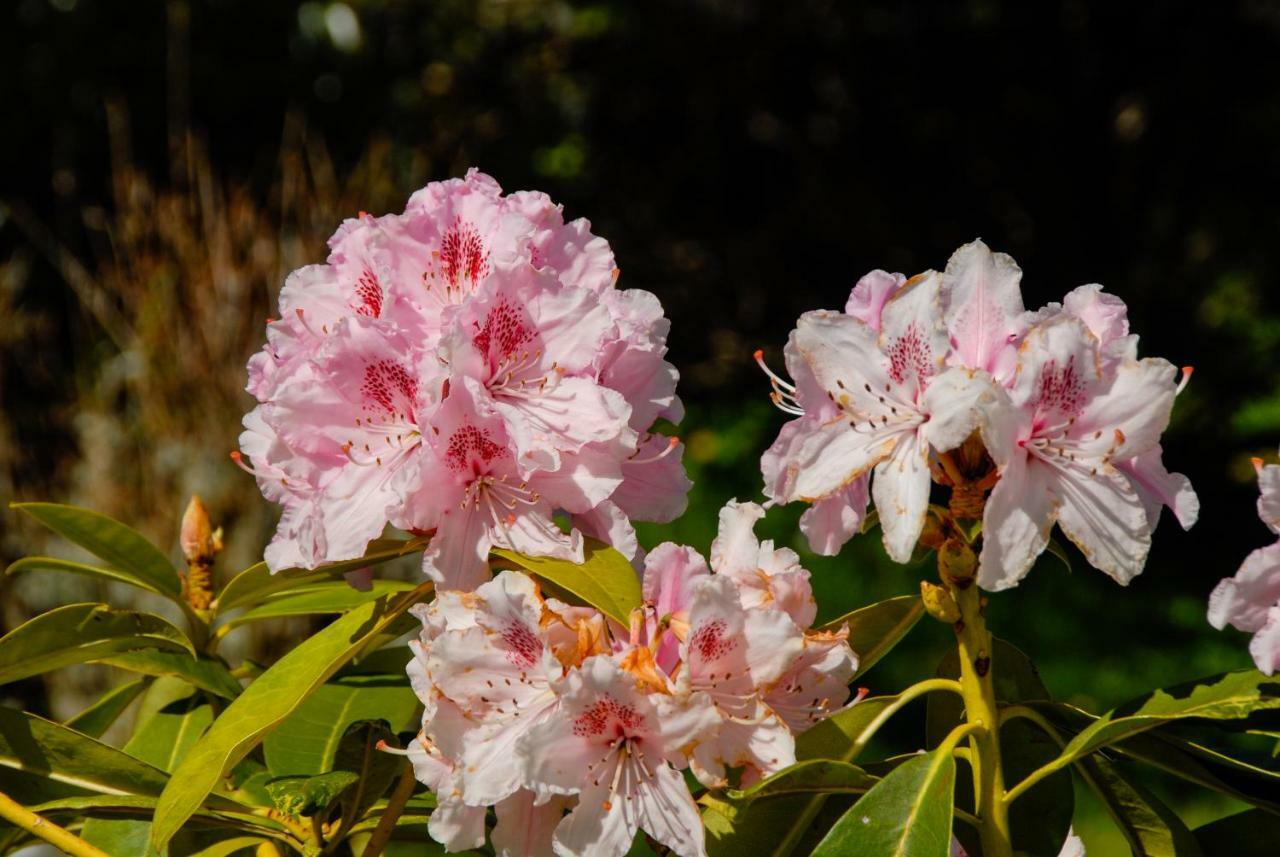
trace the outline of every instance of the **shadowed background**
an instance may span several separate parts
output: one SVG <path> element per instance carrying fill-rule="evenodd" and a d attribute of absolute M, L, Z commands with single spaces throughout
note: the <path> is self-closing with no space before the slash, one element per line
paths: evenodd
<path fill-rule="evenodd" d="M 278 287 L 289 269 L 324 258 L 326 236 L 356 210 L 398 211 L 413 188 L 479 166 L 509 189 L 542 188 L 613 243 L 625 286 L 652 290 L 666 305 L 688 418 L 680 428 L 697 488 L 682 522 L 642 534 L 709 547 L 722 501 L 759 496 L 758 456 L 784 422 L 749 354 L 760 346 L 780 368 L 780 349 L 799 312 L 842 305 L 854 280 L 873 267 L 912 273 L 944 266 L 952 249 L 978 236 L 1019 260 L 1028 306 L 1038 306 L 1085 282 L 1099 282 L 1126 300 L 1144 353 L 1196 368 L 1166 437 L 1166 463 L 1192 477 L 1204 505 L 1199 525 L 1186 534 L 1166 515 L 1145 573 L 1124 590 L 1075 557 L 1072 572 L 1047 557 L 1019 590 L 992 599 L 991 626 L 1037 660 L 1051 691 L 1096 711 L 1152 687 L 1248 664 L 1243 634 L 1214 632 L 1203 620 L 1208 590 L 1269 536 L 1256 517 L 1250 455 L 1273 456 L 1280 437 L 1280 206 L 1280 4 L 1262 2 L 1119 4 L 742 2 L 550 3 L 486 0 L 304 2 L 19 0 L 0 10 L 0 95 L 6 114 L 0 157 L 0 496 L 82 503 L 126 520 L 172 550 L 185 496 L 199 491 L 229 531 L 223 574 L 253 562 L 273 527 L 273 512 L 227 458 L 250 400 L 242 391 L 244 359 L 259 347 Z M 914 591 L 930 569 L 893 566 L 870 535 L 832 559 L 810 558 L 795 535 L 799 508 L 772 511 L 763 529 L 803 552 L 827 617 L 873 599 Z M 932 673 L 951 632 L 927 619 L 908 643 L 865 678 L 880 691 Z M 103 597 L 95 583 L 44 578 L 6 585 L 1 625 L 57 604 Z M 11 701 L 64 716 L 77 708 L 79 689 L 101 687 L 105 670 L 84 667 L 58 682 L 5 688 Z M 60 548 L 8 511 L 0 520 L 0 559 Z M 246 642 L 272 658 L 297 627 Z M 1226 809 L 1169 796 L 1197 820 Z"/>

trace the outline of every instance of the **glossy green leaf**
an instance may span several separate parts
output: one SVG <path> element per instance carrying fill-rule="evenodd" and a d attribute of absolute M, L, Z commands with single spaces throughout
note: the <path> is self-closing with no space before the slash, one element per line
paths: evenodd
<path fill-rule="evenodd" d="M 1070 828 L 1074 811 L 1074 789 L 1069 771 L 1062 771 L 1041 781 L 1023 795 L 1011 806 L 1009 815 L 1011 835 L 1020 852 L 1028 857 L 1057 857 Z M 1055 759 L 1061 749 L 1056 741 L 1029 720 L 1016 719 L 1002 725 L 1000 734 L 1001 756 L 1006 784 L 1016 784 L 1033 771 Z M 1020 703 L 1049 699 L 1049 693 L 1032 661 L 1022 652 L 1004 640 L 993 638 L 992 669 L 995 695 L 999 703 Z M 954 694 L 931 694 L 928 701 L 926 746 L 937 746 L 962 719 L 962 699 Z M 940 677 L 959 679 L 958 652 L 952 648 L 937 669 Z M 960 777 L 956 799 L 961 808 L 973 809 L 972 778 Z M 979 853 L 974 831 L 964 828 L 957 831 L 963 845 L 972 853 Z"/>
<path fill-rule="evenodd" d="M 396 736 L 390 731 L 385 720 L 366 720 L 354 724 L 348 728 L 341 741 L 334 759 L 334 770 L 352 772 L 357 778 L 357 785 L 342 796 L 343 816 L 349 823 L 359 818 L 374 804 L 387 793 L 408 762 L 405 757 L 380 750 L 379 745 L 398 746 Z"/>
<path fill-rule="evenodd" d="M 359 605 L 390 594 L 412 590 L 417 584 L 405 581 L 391 580 L 374 580 L 369 591 L 356 590 L 344 581 L 311 584 L 270 598 L 223 623 L 218 633 L 225 633 L 238 626 L 253 622 L 292 616 L 342 613 Z"/>
<path fill-rule="evenodd" d="M 160 851 L 223 776 L 265 736 L 274 730 L 337 670 L 401 617 L 427 590 L 425 586 L 416 592 L 369 602 L 337 619 L 330 625 L 290 651 L 254 682 L 224 711 L 186 757 L 163 794 L 156 815 L 151 838 Z"/>
<path fill-rule="evenodd" d="M 1145 764 L 1190 783 L 1228 795 L 1244 802 L 1280 813 L 1280 772 L 1267 769 L 1173 733 L 1165 726 L 1159 726 L 1111 744 L 1108 750 Z M 1044 716 L 1066 737 L 1075 736 L 1098 718 L 1074 707 L 1058 703 L 1036 703 L 1031 706 Z"/>
<path fill-rule="evenodd" d="M 359 780 L 358 774 L 350 771 L 332 771 L 312 776 L 289 776 L 273 778 L 265 784 L 276 809 L 286 815 L 297 817 L 315 815 L 323 811 L 339 798 L 346 790 Z"/>
<path fill-rule="evenodd" d="M 1119 766 L 1098 755 L 1090 755 L 1078 763 L 1085 780 L 1101 801 L 1124 835 L 1134 857 L 1201 857 L 1201 851 L 1194 837 L 1174 812 L 1128 776 Z M 1216 847 L 1210 854 L 1225 853 Z"/>
<path fill-rule="evenodd" d="M 204 847 L 187 855 L 187 857 L 229 857 L 233 855 L 255 851 L 261 845 L 269 841 L 265 838 L 252 836 L 241 836 L 222 840 Z"/>
<path fill-rule="evenodd" d="M 828 832 L 812 853 L 812 857 L 846 857 L 850 855 L 882 855 L 886 857 L 948 857 L 950 850 L 955 764 L 949 748 L 947 747 L 905 762 L 887 775 L 854 804 Z"/>
<path fill-rule="evenodd" d="M 166 771 L 174 771 L 179 761 L 212 720 L 212 710 L 202 693 L 181 680 L 173 677 L 164 677 L 154 682 L 142 701 L 133 734 L 123 749 L 132 756 Z M 121 818 L 108 816 L 87 819 L 81 832 L 82 838 L 111 855 L 135 855 L 141 857 L 153 852 L 148 851 L 151 824 L 149 818 Z"/>
<path fill-rule="evenodd" d="M 0 706 L 0 768 L 22 771 L 40 778 L 95 792 L 150 795 L 159 795 L 169 778 L 162 770 L 88 736 L 26 712 Z M 8 782 L 10 774 L 0 769 L 0 781 Z"/>
<path fill-rule="evenodd" d="M 509 550 L 495 548 L 491 552 L 517 567 L 541 578 L 556 588 L 597 609 L 624 625 L 628 625 L 631 611 L 641 605 L 642 598 L 639 575 L 624 556 L 616 550 L 593 539 L 584 539 L 585 560 L 581 565 L 554 558 L 526 556 Z"/>
<path fill-rule="evenodd" d="M 192 686 L 208 691 L 228 700 L 233 699 L 243 690 L 240 684 L 221 660 L 204 655 L 194 658 L 185 653 L 177 653 L 153 651 L 139 651 L 99 658 L 95 662 L 150 676 L 172 676 L 182 679 Z"/>
<path fill-rule="evenodd" d="M 363 557 L 329 564 L 317 569 L 288 569 L 272 574 L 264 562 L 257 563 L 231 579 L 220 592 L 214 604 L 215 611 L 220 615 L 237 608 L 260 604 L 270 596 L 300 587 L 341 578 L 344 573 L 366 567 L 378 565 L 421 550 L 427 542 L 420 539 L 401 540 L 391 539 L 381 539 L 373 541 Z"/>
<path fill-rule="evenodd" d="M 1101 716 L 1073 738 L 1052 764 L 1059 769 L 1096 750 L 1123 739 L 1171 721 L 1188 718 L 1228 721 L 1241 720 L 1259 711 L 1280 709 L 1280 677 L 1269 678 L 1254 670 L 1229 673 L 1167 689 L 1157 690 Z"/>
<path fill-rule="evenodd" d="M 5 572 L 8 577 L 26 572 L 52 572 L 69 573 L 92 577 L 111 582 L 126 583 L 176 600 L 175 594 L 153 585 L 150 581 L 131 572 L 105 566 L 96 566 L 64 559 L 40 556 L 22 558 L 9 565 Z"/>
<path fill-rule="evenodd" d="M 745 804 L 757 800 L 791 794 L 839 793 L 859 793 L 867 791 L 878 780 L 857 766 L 846 762 L 827 760 L 811 760 L 800 762 L 764 779 L 745 790 L 728 792 L 727 797 L 736 802 Z"/>
<path fill-rule="evenodd" d="M 139 533 L 108 517 L 86 509 L 51 503 L 13 503 L 10 507 L 23 511 L 51 530 L 106 561 L 117 573 L 116 579 L 134 584 L 177 600 L 181 599 L 182 585 L 177 571 L 164 554 Z M 61 568 L 65 572 L 73 569 Z"/>
<path fill-rule="evenodd" d="M 1277 844 L 1280 840 L 1280 815 L 1255 809 L 1229 816 L 1197 828 L 1192 832 L 1205 855 L 1229 854 L 1233 857 L 1275 857 Z"/>
<path fill-rule="evenodd" d="M 351 675 L 334 679 L 318 688 L 276 729 L 265 738 L 263 748 L 268 767 L 276 776 L 293 775 L 314 775 L 332 770 L 336 752 L 348 728 L 359 721 L 383 719 L 396 731 L 415 728 L 420 703 L 410 687 L 406 676 Z"/>
<path fill-rule="evenodd" d="M 74 664 L 95 660 L 119 653 L 140 649 L 161 649 L 194 652 L 185 634 L 166 620 L 153 614 L 114 609 L 104 604 L 73 604 L 45 612 L 15 629 L 0 639 L 0 685 Z"/>
<path fill-rule="evenodd" d="M 849 644 L 858 656 L 858 667 L 855 678 L 866 672 L 896 645 L 915 625 L 923 614 L 923 604 L 919 596 L 909 595 L 892 598 L 863 607 L 825 624 L 821 629 L 832 630 L 847 624 L 849 629 Z"/>
<path fill-rule="evenodd" d="M 81 733 L 97 738 L 102 736 L 120 716 L 149 685 L 149 679 L 143 678 L 119 685 L 109 690 L 95 702 L 67 721 L 64 725 Z"/>
<path fill-rule="evenodd" d="M 798 760 L 827 759 L 848 762 L 856 761 L 852 753 L 854 743 L 870 723 L 887 707 L 897 701 L 897 696 L 867 697 L 855 705 L 840 711 L 797 736 L 796 741 L 796 755 Z"/>

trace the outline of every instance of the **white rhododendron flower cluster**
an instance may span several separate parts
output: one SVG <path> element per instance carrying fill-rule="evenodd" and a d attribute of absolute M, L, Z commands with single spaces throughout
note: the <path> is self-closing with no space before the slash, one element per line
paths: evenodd
<path fill-rule="evenodd" d="M 1250 553 L 1234 576 L 1221 581 L 1211 594 L 1208 613 L 1211 624 L 1220 630 L 1229 624 L 1238 629 L 1254 634 L 1249 649 L 1258 669 L 1270 676 L 1280 667 L 1280 539 L 1272 544 Z M 1275 533 L 1280 536 L 1280 464 L 1264 465 L 1260 459 L 1254 459 L 1261 494 L 1257 503 L 1259 517 Z"/>
<path fill-rule="evenodd" d="M 775 403 L 797 418 L 787 423 L 761 462 L 770 501 L 811 503 L 800 523 L 815 552 L 833 554 L 861 527 L 869 498 L 874 500 L 888 554 L 900 563 L 909 559 L 924 528 L 933 479 L 948 484 L 949 453 L 977 433 L 994 467 L 979 490 L 992 490 L 982 513 L 982 547 L 977 580 L 988 591 L 1015 586 L 1048 544 L 1054 522 L 1095 566 L 1125 584 L 1142 570 L 1162 507 L 1167 505 L 1185 528 L 1198 516 L 1198 500 L 1186 477 L 1165 470 L 1160 443 L 1179 385 L 1179 372 L 1164 359 L 1137 357 L 1137 336 L 1129 333 L 1125 304 L 1096 285 L 1080 286 L 1058 303 L 1033 312 L 1025 310 L 1020 289 L 1021 272 L 1013 259 L 976 241 L 955 251 L 944 272 L 930 271 L 911 279 L 877 270 L 859 280 L 843 310 L 804 313 L 784 353 L 793 384 L 772 373 Z"/>
<path fill-rule="evenodd" d="M 613 252 L 584 219 L 565 223 L 559 206 L 537 191 L 504 195 L 494 180 L 473 170 L 463 179 L 434 183 L 412 195 L 403 214 L 348 219 L 331 239 L 329 261 L 292 272 L 279 296 L 281 318 L 268 324 L 267 346 L 249 362 L 249 391 L 261 403 L 245 417 L 240 448 L 265 495 L 285 508 L 266 558 L 271 570 L 359 558 L 387 524 L 422 534 L 436 533 L 424 556 L 424 570 L 443 587 L 470 589 L 487 579 L 490 547 L 582 561 L 582 533 L 607 541 L 634 559 L 639 551 L 630 520 L 670 521 L 684 510 L 688 488 L 677 440 L 650 433 L 656 419 L 680 420 L 676 370 L 664 359 L 668 321 L 652 293 L 617 289 Z M 555 511 L 569 514 L 574 528 L 565 533 L 553 521 Z"/>
<path fill-rule="evenodd" d="M 642 600 L 625 628 L 594 609 L 572 606 L 542 595 L 531 577 L 505 570 L 473 592 L 441 591 L 432 603 L 414 608 L 423 625 L 408 672 L 424 707 L 422 730 L 407 750 L 418 777 L 438 795 L 429 833 L 452 851 L 484 845 L 486 809 L 493 807 L 498 821 L 490 838 L 498 855 L 623 855 L 639 830 L 683 857 L 705 854 L 702 821 L 682 772 L 686 768 L 707 787 L 748 784 L 795 763 L 795 735 L 846 705 L 857 662 L 844 630 L 812 631 L 815 608 L 807 574 L 792 551 L 757 541 L 752 528 L 764 511 L 753 503 L 730 503 L 722 512 L 710 565 L 694 550 L 665 542 L 646 555 Z"/>

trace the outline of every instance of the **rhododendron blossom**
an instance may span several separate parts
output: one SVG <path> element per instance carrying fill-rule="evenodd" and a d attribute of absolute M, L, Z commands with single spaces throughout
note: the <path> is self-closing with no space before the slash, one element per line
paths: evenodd
<path fill-rule="evenodd" d="M 436 792 L 439 807 L 429 832 L 452 851 L 482 844 L 486 806 L 497 812 L 494 846 L 511 854 L 614 855 L 626 853 L 639 830 L 681 855 L 705 854 L 701 817 L 680 771 L 686 767 L 711 787 L 749 783 L 795 763 L 795 735 L 845 706 L 857 661 L 843 628 L 812 632 L 814 607 L 807 574 L 793 552 L 756 539 L 752 528 L 764 511 L 755 504 L 733 502 L 723 510 L 711 568 L 696 551 L 669 543 L 657 546 L 644 560 L 643 606 L 634 611 L 626 628 L 591 609 L 543 597 L 531 577 L 507 570 L 469 592 L 441 591 L 432 604 L 413 608 L 424 627 L 411 644 L 410 681 L 424 707 L 422 729 L 408 751 L 418 778 Z"/>
<path fill-rule="evenodd" d="M 271 570 L 358 558 L 388 524 L 435 536 L 423 568 L 445 588 L 471 588 L 486 578 L 486 552 L 496 544 L 531 554 L 582 559 L 580 532 L 616 545 L 634 559 L 639 553 L 630 520 L 670 520 L 683 510 L 688 487 L 677 440 L 651 434 L 655 419 L 680 419 L 675 370 L 664 358 L 668 325 L 657 299 L 645 292 L 616 289 L 617 273 L 609 246 L 582 220 L 564 223 L 559 207 L 538 192 L 503 195 L 495 181 L 473 170 L 464 179 L 435 183 L 414 194 L 403 213 L 349 220 L 333 235 L 328 262 L 294 271 L 280 294 L 281 318 L 268 324 L 267 347 L 250 361 L 248 389 L 260 403 L 246 418 L 238 458 L 256 475 L 264 494 L 284 507 L 279 529 L 266 555 Z M 552 520 L 555 511 L 568 514 L 576 530 L 563 534 Z"/>
<path fill-rule="evenodd" d="M 1249 650 L 1258 669 L 1270 676 L 1280 669 L 1280 539 L 1273 544 L 1255 550 L 1248 555 L 1234 576 L 1222 580 L 1211 593 L 1208 614 L 1210 623 L 1220 630 L 1228 624 L 1242 631 L 1254 633 Z M 1254 459 L 1260 491 L 1257 507 L 1260 518 L 1275 533 L 1280 536 L 1280 464 L 1264 465 L 1260 459 Z"/>
<path fill-rule="evenodd" d="M 809 502 L 801 527 L 815 551 L 832 555 L 862 526 L 870 486 L 888 554 L 899 563 L 910 559 L 924 526 L 933 482 L 991 494 L 981 511 L 983 522 L 979 583 L 989 591 L 1016 585 L 1047 545 L 1055 521 L 1094 565 L 1124 584 L 1141 571 L 1162 506 L 1168 506 L 1185 528 L 1198 516 L 1198 501 L 1186 477 L 1165 470 L 1159 443 L 1180 385 L 1175 368 L 1159 358 L 1138 359 L 1123 302 L 1092 284 L 1072 291 L 1063 302 L 1032 313 L 1024 309 L 1017 263 L 977 241 L 956 250 L 943 273 L 930 271 L 909 280 L 877 270 L 858 281 L 843 312 L 810 312 L 801 317 L 784 353 L 794 385 L 771 373 L 775 403 L 798 418 L 786 424 L 761 461 L 766 493 L 772 503 Z M 991 463 L 970 485 L 949 454 L 972 437 L 979 437 Z"/>

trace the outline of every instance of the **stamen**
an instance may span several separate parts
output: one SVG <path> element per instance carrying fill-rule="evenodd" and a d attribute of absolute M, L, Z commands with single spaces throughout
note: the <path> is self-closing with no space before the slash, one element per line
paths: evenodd
<path fill-rule="evenodd" d="M 1180 394 L 1187 386 L 1194 370 L 1194 367 L 1190 366 L 1184 366 L 1182 369 L 1182 377 L 1175 390 L 1175 395 Z"/>
<path fill-rule="evenodd" d="M 680 440 L 678 436 L 671 436 L 668 440 L 667 446 L 660 452 L 644 458 L 637 458 L 640 452 L 639 448 L 628 460 L 628 464 L 646 464 L 658 461 L 670 454 L 679 444 Z"/>

